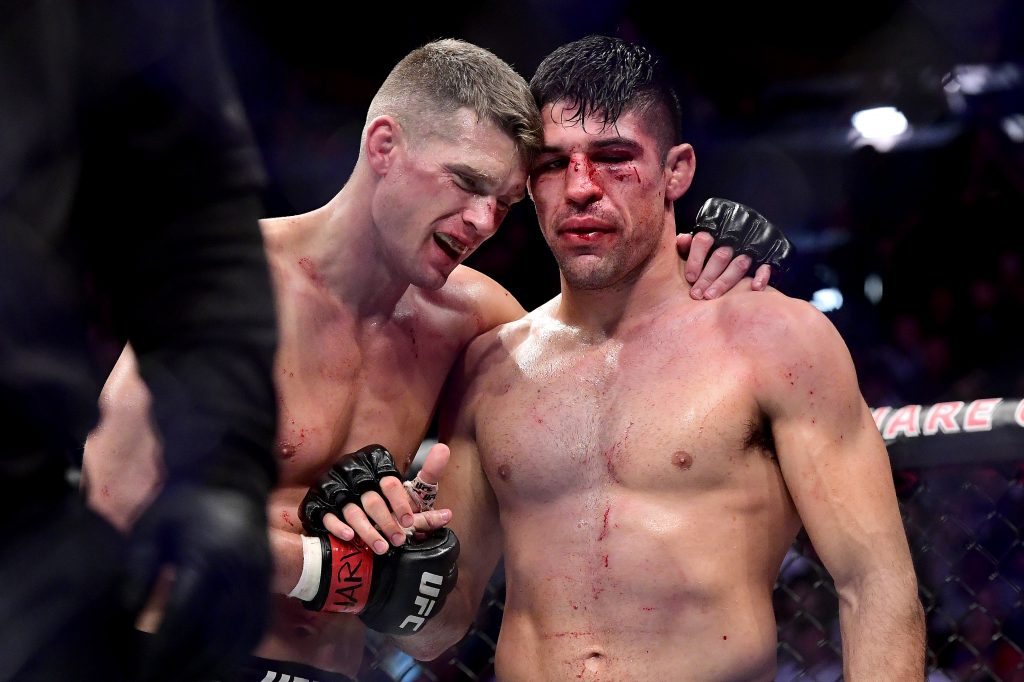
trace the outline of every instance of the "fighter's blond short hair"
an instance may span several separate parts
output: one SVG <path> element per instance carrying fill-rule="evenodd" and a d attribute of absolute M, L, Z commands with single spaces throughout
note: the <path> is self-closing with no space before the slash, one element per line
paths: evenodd
<path fill-rule="evenodd" d="M 445 123 L 446 115 L 466 107 L 475 113 L 479 120 L 492 122 L 513 140 L 521 156 L 528 163 L 542 146 L 542 124 L 528 84 L 511 66 L 486 49 L 458 39 L 441 39 L 429 43 L 411 52 L 394 67 L 373 99 L 368 110 L 366 124 L 383 114 L 392 116 L 413 135 L 429 134 L 434 126 Z"/>

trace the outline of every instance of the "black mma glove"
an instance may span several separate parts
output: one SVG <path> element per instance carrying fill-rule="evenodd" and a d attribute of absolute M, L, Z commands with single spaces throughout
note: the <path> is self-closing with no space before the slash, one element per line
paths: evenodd
<path fill-rule="evenodd" d="M 352 502 L 358 505 L 362 494 L 371 491 L 380 493 L 379 480 L 386 476 L 401 477 L 391 453 L 381 445 L 373 444 L 364 447 L 357 451 L 343 456 L 308 491 L 299 507 L 299 516 L 305 530 L 312 535 L 328 532 L 323 524 L 323 516 L 329 512 L 334 513 L 341 519 L 341 510 L 347 503 Z"/>
<path fill-rule="evenodd" d="M 166 564 L 174 567 L 174 580 L 159 629 L 150 640 L 139 676 L 144 681 L 208 679 L 212 675 L 229 671 L 257 644 L 267 623 L 271 566 L 265 505 L 252 496 L 231 489 L 191 483 L 169 485 L 142 516 L 132 532 L 123 597 L 132 614 L 139 611 L 150 594 L 160 568 Z"/>
<path fill-rule="evenodd" d="M 785 262 L 793 251 L 793 246 L 780 229 L 776 227 L 757 212 L 739 203 L 719 198 L 710 198 L 704 203 L 697 216 L 694 231 L 708 231 L 715 240 L 713 247 L 728 246 L 732 247 L 736 255 L 746 254 L 752 258 L 751 272 L 765 262 L 777 271 L 785 271 Z"/>
<path fill-rule="evenodd" d="M 418 632 L 424 623 L 439 612 L 457 580 L 458 539 L 450 529 L 444 528 L 422 541 L 408 541 L 400 547 L 393 547 L 384 555 L 376 555 L 357 538 L 351 541 L 344 541 L 326 533 L 315 536 L 320 540 L 322 562 L 319 586 L 315 597 L 302 603 L 311 610 L 358 614 L 361 620 L 373 630 L 390 635 L 408 635 Z"/>
<path fill-rule="evenodd" d="M 392 635 L 414 634 L 431 617 L 439 612 L 457 580 L 458 539 L 450 529 L 443 528 L 420 542 L 410 538 L 400 547 L 391 547 L 385 555 L 375 555 L 359 538 L 344 541 L 327 532 L 323 524 L 323 516 L 329 512 L 341 516 L 341 509 L 350 502 L 359 504 L 362 493 L 373 491 L 380 492 L 379 481 L 386 476 L 401 477 L 390 451 L 374 443 L 344 456 L 308 491 L 299 508 L 299 515 L 305 531 L 320 541 L 320 572 L 316 595 L 302 603 L 311 610 L 358 614 L 368 627 L 382 633 Z"/>

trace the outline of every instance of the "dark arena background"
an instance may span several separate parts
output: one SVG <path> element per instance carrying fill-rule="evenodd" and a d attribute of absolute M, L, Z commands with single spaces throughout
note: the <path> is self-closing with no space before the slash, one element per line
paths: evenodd
<path fill-rule="evenodd" d="M 269 216 L 306 212 L 324 203 L 340 189 L 352 167 L 367 104 L 392 65 L 412 48 L 437 37 L 459 37 L 489 48 L 529 77 L 543 56 L 559 44 L 592 33 L 613 34 L 645 43 L 663 56 L 674 72 L 685 111 L 684 138 L 695 146 L 699 166 L 694 184 L 677 206 L 679 228 L 686 230 L 709 195 L 734 199 L 757 209 L 791 236 L 798 250 L 792 270 L 774 283 L 788 294 L 812 300 L 835 324 L 852 350 L 865 396 L 889 442 L 895 477 L 928 620 L 928 680 L 1024 681 L 1024 484 L 1024 414 L 1024 350 L 1020 338 L 1024 297 L 1024 6 L 1020 0 L 899 0 L 855 2 L 750 3 L 725 0 L 697 3 L 555 0 L 508 2 L 387 3 L 354 11 L 348 3 L 250 3 L 238 0 L 219 4 L 228 50 L 272 179 L 265 199 Z M 808 541 L 801 539 L 784 562 L 774 594 L 779 632 L 779 680 L 834 680 L 842 677 L 835 591 Z M 557 272 L 536 227 L 531 203 L 524 200 L 469 263 L 502 283 L 530 310 L 558 292 Z M 362 677 L 367 680 L 490 680 L 504 592 L 500 568 L 474 628 L 459 646 L 430 664 L 421 664 L 378 643 Z"/>

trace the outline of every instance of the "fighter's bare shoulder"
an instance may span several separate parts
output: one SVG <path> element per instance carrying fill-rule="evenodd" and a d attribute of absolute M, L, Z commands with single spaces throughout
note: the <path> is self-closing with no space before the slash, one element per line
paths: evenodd
<path fill-rule="evenodd" d="M 838 373 L 851 374 L 852 363 L 845 343 L 836 328 L 826 316 L 806 301 L 790 297 L 776 291 L 723 296 L 716 321 L 731 346 L 748 358 L 755 368 L 759 384 L 776 383 L 781 391 L 793 386 L 794 376 L 813 383 L 834 380 Z"/>
<path fill-rule="evenodd" d="M 842 341 L 831 321 L 807 301 L 791 297 L 774 290 L 764 292 L 746 293 L 722 297 L 716 320 L 722 330 L 739 349 L 776 353 L 784 357 L 800 353 L 823 344 L 830 345 Z"/>
<path fill-rule="evenodd" d="M 478 335 L 466 348 L 458 366 L 458 374 L 468 379 L 485 380 L 492 374 L 499 373 L 516 354 L 521 344 L 525 343 L 550 325 L 554 324 L 552 313 L 557 304 L 558 297 L 531 312 L 518 318 L 501 323 Z"/>
<path fill-rule="evenodd" d="M 757 343 L 760 347 L 785 346 L 802 339 L 813 343 L 821 335 L 832 336 L 837 333 L 828 318 L 806 301 L 788 296 L 773 289 L 763 292 L 744 292 L 722 298 L 717 321 L 741 343 Z"/>
<path fill-rule="evenodd" d="M 482 334 L 504 323 L 518 319 L 524 315 L 525 311 L 514 296 L 492 278 L 470 267 L 460 265 L 452 272 L 444 286 L 437 293 L 437 302 L 450 309 L 472 317 L 477 335 Z"/>

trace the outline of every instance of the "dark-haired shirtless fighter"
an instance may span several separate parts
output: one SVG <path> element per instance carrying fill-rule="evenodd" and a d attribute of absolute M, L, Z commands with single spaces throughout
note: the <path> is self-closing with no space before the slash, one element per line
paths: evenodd
<path fill-rule="evenodd" d="M 435 656 L 463 636 L 499 557 L 504 555 L 507 594 L 495 661 L 496 678 L 504 681 L 585 680 L 772 680 L 775 674 L 777 637 L 771 595 L 780 564 L 802 524 L 838 587 L 846 680 L 920 680 L 923 675 L 923 615 L 885 448 L 862 397 L 848 351 L 833 326 L 810 305 L 775 292 L 754 295 L 740 287 L 710 303 L 691 300 L 675 254 L 673 202 L 688 190 L 694 169 L 694 149 L 678 141 L 674 97 L 645 49 L 612 38 L 590 37 L 558 49 L 543 61 L 531 84 L 544 124 L 544 148 L 531 169 L 530 188 L 545 239 L 559 264 L 562 294 L 521 320 L 502 325 L 472 342 L 455 372 L 450 408 L 442 408 L 441 438 L 451 446 L 451 459 L 441 480 L 438 504 L 452 509 L 452 527 L 462 542 L 458 585 L 441 613 L 421 633 L 397 643 L 421 659 Z"/>

